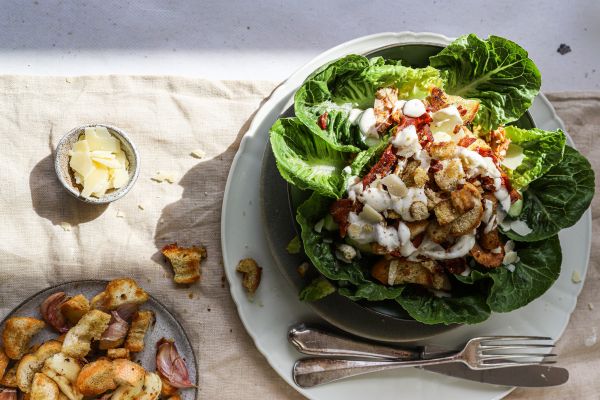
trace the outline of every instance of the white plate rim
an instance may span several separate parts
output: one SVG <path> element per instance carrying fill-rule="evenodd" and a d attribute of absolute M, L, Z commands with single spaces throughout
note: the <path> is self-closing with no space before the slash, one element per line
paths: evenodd
<path fill-rule="evenodd" d="M 233 175 L 242 155 L 247 149 L 248 141 L 260 134 L 259 129 L 269 115 L 278 107 L 280 114 L 288 107 L 295 92 L 304 79 L 318 67 L 330 61 L 349 53 L 364 53 L 395 44 L 424 44 L 447 45 L 454 39 L 440 34 L 428 32 L 404 32 L 386 32 L 360 37 L 338 45 L 320 54 L 298 69 L 272 93 L 270 97 L 257 112 L 248 130 L 242 139 L 238 150 L 231 165 L 224 192 L 221 216 L 221 243 L 225 274 L 229 282 L 231 294 L 241 320 L 245 328 L 259 351 L 275 371 L 291 386 L 309 399 L 320 400 L 311 393 L 295 385 L 289 372 L 285 373 L 279 370 L 269 355 L 269 351 L 261 343 L 256 333 L 249 328 L 248 316 L 243 312 L 242 302 L 247 302 L 248 298 L 235 286 L 239 284 L 236 276 L 235 267 L 237 262 L 229 259 L 227 251 L 227 237 L 226 226 L 229 218 L 227 206 L 231 194 Z M 566 132 L 563 122 L 557 114 L 549 101 L 543 94 L 539 93 L 535 100 L 541 105 L 533 104 L 530 110 L 533 114 L 536 108 L 548 113 L 544 121 Z M 583 287 L 583 281 L 571 294 L 570 301 L 566 307 L 566 320 L 561 323 L 562 327 L 556 340 L 562 336 L 568 324 L 570 316 L 575 308 L 577 299 Z M 587 210 L 577 225 L 582 223 L 586 225 L 586 237 L 591 238 L 591 211 Z M 584 280 L 587 273 L 591 248 L 591 240 L 586 243 L 584 268 L 580 271 Z M 506 390 L 491 398 L 485 398 L 491 400 L 501 399 L 516 388 L 506 388 Z M 569 145 L 574 146 L 573 142 L 567 132 Z"/>

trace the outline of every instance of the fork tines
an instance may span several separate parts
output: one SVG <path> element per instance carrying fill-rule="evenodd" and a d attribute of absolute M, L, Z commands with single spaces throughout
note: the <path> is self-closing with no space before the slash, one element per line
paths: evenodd
<path fill-rule="evenodd" d="M 531 336 L 500 336 L 494 337 L 481 337 L 478 348 L 478 354 L 481 365 L 489 365 L 498 366 L 520 364 L 551 364 L 556 363 L 557 354 L 551 353 L 546 353 L 543 349 L 552 349 L 555 345 L 536 342 L 551 341 L 551 337 Z"/>

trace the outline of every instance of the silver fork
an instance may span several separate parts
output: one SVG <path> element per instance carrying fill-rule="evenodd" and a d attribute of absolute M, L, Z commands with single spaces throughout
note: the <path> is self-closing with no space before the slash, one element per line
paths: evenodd
<path fill-rule="evenodd" d="M 553 348 L 554 344 L 538 343 L 553 340 L 548 337 L 524 336 L 489 336 L 487 337 L 477 337 L 469 340 L 462 350 L 450 355 L 438 358 L 400 361 L 379 361 L 351 360 L 327 358 L 307 358 L 296 361 L 293 368 L 293 376 L 295 383 L 302 387 L 311 387 L 349 377 L 373 372 L 406 367 L 417 367 L 460 362 L 465 364 L 473 370 L 480 370 L 527 365 L 555 364 L 557 355 L 544 353 L 543 349 Z"/>

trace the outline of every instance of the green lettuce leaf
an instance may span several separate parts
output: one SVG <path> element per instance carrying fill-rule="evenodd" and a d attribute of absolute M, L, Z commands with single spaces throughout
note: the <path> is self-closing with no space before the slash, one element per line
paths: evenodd
<path fill-rule="evenodd" d="M 401 294 L 404 289 L 404 286 L 399 286 L 391 287 L 385 286 L 379 283 L 369 281 L 353 287 L 340 288 L 338 292 L 354 301 L 362 300 L 375 301 L 392 300 L 397 298 Z"/>
<path fill-rule="evenodd" d="M 531 182 L 542 176 L 553 166 L 559 163 L 562 158 L 566 141 L 566 137 L 562 130 L 558 129 L 554 131 L 546 131 L 536 128 L 527 130 L 512 126 L 507 126 L 505 129 L 506 136 L 512 141 L 507 155 L 510 156 L 511 148 L 516 144 L 524 157 L 520 165 L 514 170 L 505 168 L 510 180 L 512 186 L 517 189 L 521 189 L 527 186 Z"/>
<path fill-rule="evenodd" d="M 272 127 L 270 133 L 271 146 L 277 162 L 277 166 L 282 177 L 292 184 L 301 189 L 311 189 L 325 196 L 339 198 L 345 190 L 346 175 L 342 170 L 348 163 L 347 154 L 333 149 L 328 143 L 319 137 L 314 135 L 296 118 L 280 118 Z"/>
<path fill-rule="evenodd" d="M 357 176 L 363 176 L 368 173 L 371 167 L 378 161 L 388 144 L 388 140 L 389 136 L 385 136 L 381 142 L 377 145 L 370 148 L 362 151 L 356 155 L 350 166 L 352 175 Z"/>
<path fill-rule="evenodd" d="M 302 246 L 299 236 L 295 235 L 290 241 L 286 247 L 287 252 L 290 254 L 299 254 Z"/>
<path fill-rule="evenodd" d="M 490 315 L 490 309 L 486 302 L 485 294 L 475 287 L 466 293 L 458 294 L 453 293 L 453 297 L 438 297 L 427 291 L 414 286 L 407 286 L 401 294 L 396 300 L 408 313 L 414 319 L 426 324 L 449 324 L 458 323 L 475 324 L 486 320 Z"/>
<path fill-rule="evenodd" d="M 320 233 L 314 229 L 316 223 L 322 219 L 328 212 L 332 200 L 324 197 L 315 192 L 297 209 L 296 219 L 301 228 L 301 238 L 304 245 L 305 252 L 311 262 L 322 275 L 331 280 L 358 285 L 364 283 L 368 283 L 358 262 L 354 261 L 351 263 L 343 263 L 336 258 L 331 240 L 325 240 L 326 238 L 331 239 L 335 237 L 336 233 L 328 232 L 322 229 Z"/>
<path fill-rule="evenodd" d="M 526 235 L 521 235 L 512 230 L 504 231 L 507 236 L 516 241 L 537 241 L 549 238 L 555 235 L 562 229 L 567 228 L 575 224 L 590 205 L 595 189 L 595 181 L 594 172 L 588 160 L 577 151 L 569 146 L 565 146 L 564 153 L 562 160 L 541 177 L 530 183 L 527 189 L 523 194 L 523 208 L 518 219 L 524 221 L 532 231 Z"/>
<path fill-rule="evenodd" d="M 299 295 L 300 300 L 305 301 L 316 301 L 321 299 L 335 292 L 336 290 L 335 286 L 328 280 L 322 276 L 318 276 L 312 282 L 302 289 Z"/>
<path fill-rule="evenodd" d="M 349 115 L 353 108 L 365 109 L 373 106 L 376 91 L 383 87 L 393 86 L 399 89 L 400 96 L 407 98 L 424 98 L 432 86 L 441 86 L 442 82 L 438 71 L 430 67 L 416 69 L 404 66 L 399 62 L 385 60 L 379 57 L 370 60 L 365 57 L 357 55 L 348 55 L 321 68 L 311 75 L 296 92 L 294 103 L 296 116 L 316 135 L 329 142 L 332 147 L 341 151 L 357 152 L 366 147 L 357 126 L 350 124 Z M 327 128 L 323 130 L 319 124 L 319 117 L 327 112 Z"/>
<path fill-rule="evenodd" d="M 445 81 L 445 89 L 449 94 L 458 95 L 464 98 L 474 98 L 482 101 L 474 123 L 475 126 L 479 125 L 484 133 L 494 129 L 500 125 L 515 121 L 525 113 L 538 93 L 541 85 L 541 76 L 533 61 L 528 58 L 528 53 L 517 44 L 507 39 L 491 35 L 487 40 L 479 39 L 474 33 L 460 37 L 436 55 L 430 57 L 430 65 L 441 70 Z"/>

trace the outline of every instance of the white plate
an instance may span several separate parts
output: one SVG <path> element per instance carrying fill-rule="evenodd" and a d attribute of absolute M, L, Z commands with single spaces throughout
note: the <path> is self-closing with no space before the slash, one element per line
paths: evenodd
<path fill-rule="evenodd" d="M 226 275 L 229 280 L 231 292 L 242 321 L 259 350 L 283 379 L 308 398 L 316 400 L 326 399 L 363 400 L 367 398 L 396 399 L 403 393 L 410 393 L 411 400 L 441 399 L 479 400 L 500 399 L 513 389 L 461 380 L 414 369 L 388 372 L 366 375 L 311 389 L 300 389 L 292 382 L 291 371 L 294 361 L 301 356 L 287 343 L 286 334 L 289 326 L 298 322 L 320 321 L 310 307 L 298 300 L 296 290 L 280 273 L 271 256 L 264 234 L 261 214 L 259 186 L 261 162 L 267 141 L 269 129 L 281 113 L 290 105 L 295 91 L 310 73 L 327 62 L 350 53 L 366 53 L 378 48 L 401 43 L 428 43 L 446 46 L 452 39 L 437 34 L 401 32 L 372 35 L 350 41 L 325 52 L 301 68 L 279 87 L 257 113 L 241 144 L 230 171 L 224 195 L 221 226 L 222 249 Z M 462 327 L 436 337 L 431 343 L 453 346 L 465 341 L 468 337 L 493 334 L 514 334 L 550 336 L 557 339 L 562 336 L 584 282 L 574 284 L 571 280 L 572 271 L 577 271 L 585 278 L 590 253 L 591 215 L 589 209 L 577 224 L 559 233 L 564 260 L 560 277 L 547 293 L 523 308 L 506 314 L 494 314 L 484 323 Z M 238 260 L 252 256 L 263 268 L 263 279 L 253 301 L 249 301 L 235 272 Z M 539 94 L 530 110 L 537 127 L 545 129 L 565 128 L 545 96 Z"/>

